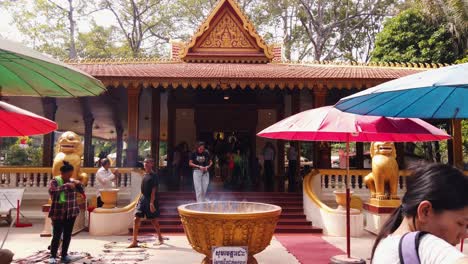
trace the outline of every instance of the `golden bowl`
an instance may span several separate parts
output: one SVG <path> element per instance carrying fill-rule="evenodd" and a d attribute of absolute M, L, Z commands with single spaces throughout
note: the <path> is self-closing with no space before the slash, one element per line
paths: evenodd
<path fill-rule="evenodd" d="M 248 263 L 253 264 L 258 263 L 253 256 L 262 251 L 269 245 L 274 233 L 279 218 L 281 213 L 281 207 L 275 205 L 260 203 L 227 201 L 219 202 L 194 203 L 179 206 L 178 209 L 185 232 L 189 242 L 194 250 L 206 256 L 202 263 L 211 263 L 211 259 L 212 247 L 223 246 L 248 246 Z"/>
<path fill-rule="evenodd" d="M 119 189 L 100 189 L 99 192 L 100 192 L 102 201 L 104 204 L 103 203 L 103 208 L 108 208 L 106 209 L 115 208 L 117 205 L 117 200 Z"/>

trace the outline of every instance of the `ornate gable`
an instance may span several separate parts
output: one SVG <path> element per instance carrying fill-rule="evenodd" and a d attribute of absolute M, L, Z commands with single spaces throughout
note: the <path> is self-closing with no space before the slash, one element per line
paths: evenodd
<path fill-rule="evenodd" d="M 179 57 L 186 62 L 210 62 L 267 63 L 273 59 L 272 47 L 268 46 L 255 30 L 254 26 L 241 11 L 235 0 L 219 0 L 217 5 L 205 21 L 191 39 L 182 50 Z"/>

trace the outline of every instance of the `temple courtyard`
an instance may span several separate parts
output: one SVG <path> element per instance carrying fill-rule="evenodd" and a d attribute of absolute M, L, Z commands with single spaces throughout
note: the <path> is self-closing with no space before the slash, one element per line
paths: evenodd
<path fill-rule="evenodd" d="M 203 256 L 192 249 L 184 234 L 163 234 L 168 239 L 164 245 L 155 245 L 156 240 L 149 234 L 143 234 L 140 238 L 142 239 L 141 248 L 135 249 L 124 249 L 129 243 L 130 235 L 112 236 L 92 236 L 87 232 L 81 232 L 72 238 L 70 252 L 88 253 L 90 257 L 83 258 L 73 263 L 169 263 L 174 264 L 201 263 Z M 266 250 L 255 256 L 259 263 L 279 263 L 283 264 L 306 263 L 327 263 L 332 256 L 345 253 L 346 247 L 346 238 L 325 236 L 321 234 L 276 234 Z M 36 204 L 24 204 L 23 213 L 28 221 L 32 223 L 33 227 L 19 228 L 12 227 L 5 244 L 4 248 L 11 250 L 15 253 L 14 263 L 29 263 L 20 261 L 26 258 L 32 263 L 32 256 L 40 256 L 39 251 L 47 250 L 51 237 L 39 237 L 43 227 L 43 215 Z M 366 232 L 363 236 L 358 238 L 352 238 L 351 242 L 352 254 L 369 262 L 372 247 L 375 236 Z M 5 221 L 0 226 L 1 238 L 5 235 L 8 228 Z M 468 242 L 465 242 L 464 249 L 468 248 Z"/>

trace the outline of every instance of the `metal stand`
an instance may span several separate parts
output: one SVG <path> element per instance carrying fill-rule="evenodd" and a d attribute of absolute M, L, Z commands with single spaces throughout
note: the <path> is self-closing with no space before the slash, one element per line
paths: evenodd
<path fill-rule="evenodd" d="M 346 144 L 346 169 L 347 173 L 346 174 L 346 242 L 347 250 L 346 255 L 341 255 L 335 256 L 330 259 L 330 264 L 344 264 L 348 263 L 359 264 L 366 264 L 365 260 L 357 258 L 351 258 L 351 238 L 350 231 L 351 233 L 350 226 L 350 203 L 351 201 L 349 183 L 350 183 L 349 166 L 349 153 L 350 145 L 349 147 L 350 139 L 348 133 Z"/>

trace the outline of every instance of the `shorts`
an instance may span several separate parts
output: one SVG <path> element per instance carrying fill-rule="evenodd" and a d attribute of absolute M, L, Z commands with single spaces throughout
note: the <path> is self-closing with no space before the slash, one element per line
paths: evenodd
<path fill-rule="evenodd" d="M 140 218 L 153 219 L 159 217 L 160 213 L 159 208 L 155 203 L 155 207 L 156 211 L 153 213 L 151 212 L 150 207 L 150 203 L 149 199 L 145 198 L 145 196 L 141 195 L 136 207 L 135 216 Z"/>

